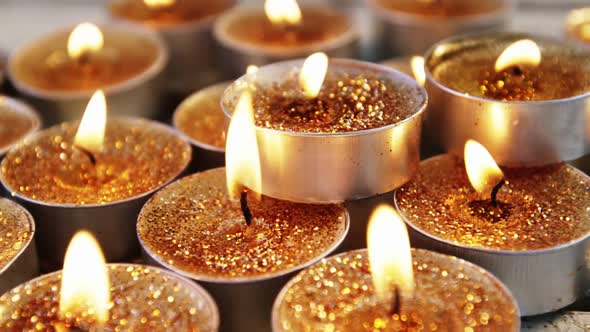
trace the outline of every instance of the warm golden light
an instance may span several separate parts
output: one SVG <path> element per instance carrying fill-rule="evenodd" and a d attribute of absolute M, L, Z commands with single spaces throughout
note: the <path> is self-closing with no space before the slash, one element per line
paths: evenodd
<path fill-rule="evenodd" d="M 473 140 L 468 140 L 465 145 L 464 152 L 464 157 L 466 170 L 470 183 L 477 192 L 486 195 L 492 191 L 493 187 L 503 180 L 504 176 L 502 172 L 491 155 L 483 145 Z"/>
<path fill-rule="evenodd" d="M 85 54 L 98 51 L 103 48 L 104 41 L 103 34 L 97 26 L 91 23 L 82 23 L 77 25 L 70 34 L 67 43 L 67 52 L 70 57 L 74 59 L 78 59 Z"/>
<path fill-rule="evenodd" d="M 252 74 L 256 73 L 259 69 L 259 67 L 255 65 L 249 65 L 246 70 L 246 74 Z"/>
<path fill-rule="evenodd" d="M 299 75 L 299 83 L 305 96 L 309 98 L 315 98 L 319 93 L 323 84 L 328 68 L 328 56 L 324 53 L 318 52 L 309 56 L 304 62 Z"/>
<path fill-rule="evenodd" d="M 157 9 L 167 7 L 173 5 L 175 2 L 175 0 L 143 0 L 144 4 L 148 7 L 153 9 Z"/>
<path fill-rule="evenodd" d="M 421 56 L 412 56 L 410 63 L 414 77 L 418 83 L 422 86 L 424 86 L 425 81 L 426 77 L 424 68 L 425 62 L 424 58 Z"/>
<path fill-rule="evenodd" d="M 405 225 L 398 213 L 392 207 L 385 205 L 379 205 L 372 214 L 368 225 L 367 234 L 367 239 L 368 255 L 371 273 L 376 294 L 382 301 L 390 301 L 395 293 L 395 288 L 397 287 L 402 298 L 412 298 L 415 285 L 412 262 L 411 250 L 407 230 Z"/>
<path fill-rule="evenodd" d="M 259 197 L 261 190 L 261 170 L 254 118 L 251 95 L 247 90 L 241 95 L 231 119 L 227 135 L 225 152 L 226 164 L 226 176 L 228 193 L 230 197 L 234 199 L 239 197 L 242 189 L 246 187 Z"/>
<path fill-rule="evenodd" d="M 514 66 L 526 65 L 535 67 L 539 65 L 541 61 L 541 50 L 535 42 L 531 40 L 520 40 L 508 46 L 501 54 L 496 61 L 495 66 L 495 71 L 498 72 Z"/>
<path fill-rule="evenodd" d="M 273 24 L 283 24 L 294 25 L 299 24 L 302 18 L 301 10 L 298 5 L 296 0 L 266 0 L 264 5 L 264 9 L 267 17 Z"/>
<path fill-rule="evenodd" d="M 76 233 L 70 242 L 65 256 L 62 277 L 59 307 L 59 312 L 61 316 L 69 316 L 70 314 L 91 315 L 100 323 L 106 322 L 109 318 L 110 292 L 110 285 L 108 272 L 103 254 L 98 243 L 91 233 L 85 231 L 81 231 Z"/>
<path fill-rule="evenodd" d="M 97 153 L 102 150 L 106 125 L 106 114 L 107 110 L 106 105 L 106 100 L 103 91 L 99 90 L 94 93 L 87 106 L 75 136 L 74 141 L 74 145 L 90 152 Z"/>

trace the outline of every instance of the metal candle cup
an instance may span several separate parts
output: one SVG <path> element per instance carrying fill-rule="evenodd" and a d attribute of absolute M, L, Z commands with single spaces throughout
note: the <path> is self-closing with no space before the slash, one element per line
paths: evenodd
<path fill-rule="evenodd" d="M 408 225 L 413 246 L 457 256 L 477 264 L 488 270 L 504 282 L 516 298 L 523 316 L 535 315 L 555 311 L 572 303 L 583 294 L 589 273 L 585 255 L 590 247 L 590 232 L 584 233 L 583 224 L 572 234 L 570 221 L 581 224 L 590 222 L 577 212 L 586 207 L 572 205 L 583 205 L 584 188 L 590 188 L 590 178 L 574 168 L 565 164 L 533 169 L 504 169 L 508 183 L 498 194 L 498 204 L 506 204 L 509 214 L 495 224 L 480 220 L 466 209 L 474 200 L 473 189 L 463 189 L 469 187 L 464 168 L 459 160 L 447 154 L 423 161 L 419 172 L 413 180 L 395 193 L 395 204 Z M 563 192 L 568 192 L 571 196 L 561 201 Z M 563 188 L 572 184 L 576 182 L 576 188 Z"/>
<path fill-rule="evenodd" d="M 11 147 L 29 135 L 37 131 L 41 126 L 41 121 L 37 112 L 23 102 L 6 96 L 0 96 L 0 160 Z"/>
<path fill-rule="evenodd" d="M 191 144 L 193 149 L 193 155 L 189 169 L 190 173 L 223 166 L 225 163 L 225 116 L 220 106 L 220 101 L 224 91 L 232 82 L 223 82 L 208 87 L 193 94 L 183 101 L 176 109 L 173 116 L 173 126 L 182 133 Z"/>
<path fill-rule="evenodd" d="M 196 283 L 168 271 L 157 268 L 133 264 L 106 264 L 110 276 L 112 305 L 109 309 L 109 315 L 103 327 L 105 331 L 143 331 L 150 330 L 161 331 L 165 330 L 190 331 L 217 332 L 219 324 L 219 316 L 217 306 L 209 294 Z M 58 316 L 62 275 L 62 270 L 36 278 L 14 288 L 0 297 L 0 304 L 6 314 L 0 316 L 0 329 L 5 330 L 52 330 L 63 331 L 58 328 L 61 322 L 66 331 L 70 331 L 65 319 Z M 91 315 L 85 316 L 81 315 L 68 318 L 70 324 L 72 320 L 94 332 Z"/>
<path fill-rule="evenodd" d="M 114 40 L 121 36 L 128 38 L 135 38 L 151 45 L 155 52 L 153 61 L 145 69 L 135 76 L 123 78 L 114 83 L 99 87 L 104 91 L 108 98 L 110 111 L 114 114 L 146 117 L 153 118 L 159 115 L 161 98 L 157 90 L 159 86 L 158 79 L 168 60 L 168 52 L 162 41 L 156 34 L 146 30 L 122 25 L 99 25 L 100 29 L 104 35 L 106 48 L 109 44 L 109 40 Z M 62 44 L 65 51 L 65 40 L 74 27 L 68 27 L 22 45 L 12 53 L 8 64 L 7 73 L 18 92 L 37 109 L 42 110 L 41 116 L 46 125 L 51 125 L 80 118 L 89 99 L 96 89 L 58 90 L 42 87 L 22 79 L 22 72 L 27 70 L 21 68 L 26 55 L 49 50 L 43 50 L 39 45 L 47 45 L 53 49 L 57 48 L 54 43 Z M 121 52 L 120 57 L 124 58 L 125 54 Z"/>
<path fill-rule="evenodd" d="M 311 205 L 281 201 L 263 196 L 261 202 L 255 202 L 255 198 L 250 198 L 250 209 L 254 218 L 249 226 L 245 224 L 238 202 L 230 202 L 225 187 L 225 168 L 219 168 L 187 176 L 171 184 L 154 195 L 143 208 L 138 218 L 137 229 L 138 235 L 146 261 L 158 265 L 195 280 L 211 293 L 221 309 L 221 331 L 237 331 L 246 327 L 253 331 L 270 331 L 269 319 L 274 298 L 292 274 L 327 255 L 338 247 L 348 232 L 349 220 L 345 208 L 335 205 Z"/>
<path fill-rule="evenodd" d="M 212 25 L 222 12 L 214 13 L 198 19 L 174 22 L 159 22 L 157 17 L 147 18 L 143 21 L 127 17 L 122 13 L 117 13 L 117 8 L 127 3 L 142 3 L 137 6 L 145 6 L 141 1 L 117 0 L 109 0 L 108 6 L 111 18 L 116 21 L 129 23 L 148 27 L 158 32 L 164 41 L 170 53 L 170 59 L 164 72 L 163 82 L 165 87 L 170 93 L 184 96 L 200 88 L 219 81 L 223 78 L 218 58 L 217 46 L 212 35 Z M 234 4 L 235 0 L 223 0 L 230 9 Z M 150 9 L 154 11 L 167 10 L 163 9 Z M 177 11 L 183 10 L 181 6 Z M 212 5 L 208 2 L 207 7 Z"/>
<path fill-rule="evenodd" d="M 439 68 L 443 68 L 457 57 L 488 52 L 493 70 L 494 55 L 515 41 L 526 38 L 534 40 L 542 50 L 543 58 L 560 59 L 568 63 L 575 55 L 579 62 L 575 70 L 580 73 L 586 71 L 590 72 L 590 63 L 586 62 L 585 68 L 582 60 L 590 58 L 590 53 L 568 44 L 550 39 L 515 33 L 492 33 L 488 34 L 463 36 L 443 41 L 432 47 L 426 56 L 426 87 L 430 100 L 426 121 L 427 133 L 447 151 L 461 156 L 466 140 L 473 139 L 486 146 L 498 164 L 507 166 L 544 165 L 578 158 L 590 152 L 590 113 L 587 108 L 590 103 L 590 91 L 569 98 L 540 101 L 517 101 L 509 102 L 473 96 L 450 88 L 436 79 L 434 72 Z M 457 71 L 457 80 L 462 79 L 462 71 Z"/>
<path fill-rule="evenodd" d="M 387 67 L 353 60 L 331 59 L 327 72 L 374 75 L 394 85 L 406 99 L 402 100 L 410 105 L 412 115 L 398 122 L 373 129 L 344 132 L 315 133 L 287 131 L 257 127 L 257 134 L 262 172 L 262 186 L 263 194 L 280 199 L 302 202 L 338 202 L 364 198 L 391 191 L 408 181 L 417 168 L 419 161 L 419 148 L 422 114 L 426 107 L 427 99 L 425 91 L 410 77 Z M 233 104 L 243 89 L 252 84 L 269 87 L 290 77 L 301 68 L 302 62 L 298 60 L 279 63 L 261 67 L 257 73 L 245 75 L 232 84 L 226 91 L 222 100 L 222 106 L 226 116 L 231 117 L 234 108 Z M 257 93 L 265 94 L 259 87 Z"/>
<path fill-rule="evenodd" d="M 390 1 L 394 4 L 394 0 L 366 0 L 370 8 L 381 22 L 381 41 L 389 47 L 388 57 L 402 55 L 422 54 L 435 43 L 454 35 L 471 32 L 502 29 L 507 26 L 511 17 L 513 5 L 513 0 L 502 0 L 486 1 L 486 3 L 493 4 L 492 8 L 477 10 L 473 13 L 457 15 L 452 13 L 452 8 L 448 9 L 449 13 L 436 15 L 428 13 L 428 8 L 422 9 L 423 13 L 415 13 L 393 8 L 389 8 L 381 2 Z M 449 6 L 455 5 L 459 6 L 463 3 L 474 4 L 475 8 L 484 2 L 457 0 L 447 2 Z M 413 0 L 413 6 L 437 6 L 442 8 L 447 5 L 437 3 L 425 5 Z"/>
<path fill-rule="evenodd" d="M 238 38 L 231 30 L 232 25 L 240 24 L 244 17 L 255 16 L 267 21 L 262 9 L 243 7 L 237 7 L 220 17 L 214 26 L 214 35 L 217 41 L 221 46 L 221 51 L 224 67 L 232 77 L 241 76 L 249 65 L 255 65 L 260 66 L 272 63 L 304 57 L 312 53 L 321 51 L 332 57 L 349 58 L 354 58 L 358 51 L 358 42 L 359 38 L 351 19 L 330 9 L 319 7 L 302 7 L 303 20 L 300 24 L 305 25 L 306 9 L 332 15 L 337 15 L 346 22 L 347 27 L 344 32 L 317 41 L 305 43 L 301 45 L 266 45 L 264 39 L 256 43 Z M 330 24 L 330 21 L 324 21 L 319 24 Z M 254 38 L 262 38 L 261 35 Z M 285 35 L 289 32 L 287 28 Z M 265 28 L 261 25 L 260 29 Z"/>
<path fill-rule="evenodd" d="M 0 266 L 0 295 L 17 285 L 38 275 L 39 269 L 34 239 L 35 235 L 35 224 L 33 219 L 29 212 L 17 204 L 4 198 L 0 198 L 0 220 L 7 229 L 0 229 L 0 244 L 3 248 L 3 252 L 0 256 L 2 260 Z M 13 233 L 9 237 L 7 233 Z"/>
<path fill-rule="evenodd" d="M 135 230 L 135 222 L 138 213 L 151 194 L 173 180 L 184 171 L 190 160 L 190 146 L 171 128 L 149 120 L 129 118 L 111 118 L 107 124 L 105 153 L 97 155 L 96 172 L 100 173 L 107 183 L 92 185 L 86 182 L 78 183 L 76 175 L 85 178 L 84 165 L 80 164 L 85 157 L 69 145 L 78 124 L 68 123 L 39 132 L 15 147 L 2 162 L 1 183 L 35 217 L 38 235 L 36 239 L 43 270 L 54 270 L 62 266 L 68 240 L 79 230 L 86 229 L 93 233 L 103 245 L 105 257 L 112 262 L 135 258 L 140 253 Z M 27 185 L 21 183 L 26 176 L 22 172 L 39 172 L 29 176 L 38 177 L 35 183 Z M 63 156 L 71 168 L 63 175 L 58 161 Z M 31 153 L 35 146 L 41 146 L 37 160 Z M 47 184 L 44 174 L 56 179 L 56 183 Z M 43 166 L 49 168 L 35 169 L 32 163 Z M 36 192 L 26 192 L 27 188 L 35 188 Z M 90 193 L 83 188 L 92 188 Z M 51 195 L 44 199 L 40 195 Z"/>

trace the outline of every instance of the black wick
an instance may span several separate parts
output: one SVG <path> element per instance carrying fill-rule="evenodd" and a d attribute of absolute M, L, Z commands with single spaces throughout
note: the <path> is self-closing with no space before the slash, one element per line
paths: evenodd
<path fill-rule="evenodd" d="M 95 166 L 97 161 L 95 156 L 88 150 L 82 147 L 77 146 L 75 147 L 85 155 L 87 156 L 87 157 L 90 161 L 93 166 Z"/>
<path fill-rule="evenodd" d="M 242 212 L 247 226 L 250 226 L 253 217 L 249 207 L 247 199 L 248 191 L 249 190 L 245 189 L 241 192 L 240 199 L 240 203 Z"/>
<path fill-rule="evenodd" d="M 391 312 L 391 315 L 399 314 L 401 310 L 401 299 L 399 287 L 396 284 L 394 287 L 394 300 Z"/>
<path fill-rule="evenodd" d="M 502 186 L 505 184 L 505 180 L 503 178 L 499 183 L 494 186 L 491 193 L 491 201 L 494 207 L 498 206 L 497 205 L 497 195 Z"/>

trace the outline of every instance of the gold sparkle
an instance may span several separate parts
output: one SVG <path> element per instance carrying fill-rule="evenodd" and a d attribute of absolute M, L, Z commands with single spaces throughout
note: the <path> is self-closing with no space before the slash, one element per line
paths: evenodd
<path fill-rule="evenodd" d="M 32 222 L 24 209 L 12 201 L 0 197 L 0 271 L 19 253 L 23 246 L 27 244 L 30 239 L 32 232 Z"/>

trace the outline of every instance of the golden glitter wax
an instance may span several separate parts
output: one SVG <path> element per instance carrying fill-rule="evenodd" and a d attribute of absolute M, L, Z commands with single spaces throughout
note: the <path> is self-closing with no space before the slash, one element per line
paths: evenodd
<path fill-rule="evenodd" d="M 182 172 L 191 159 L 191 149 L 189 144 L 168 128 L 152 121 L 135 118 L 119 118 L 113 117 L 108 120 L 103 151 L 95 155 L 97 165 L 93 166 L 87 155 L 73 145 L 73 140 L 78 127 L 78 122 L 68 122 L 43 131 L 31 137 L 8 154 L 2 162 L 0 177 L 5 185 L 14 193 L 36 201 L 51 204 L 69 204 L 78 205 L 110 203 L 145 194 L 172 180 Z"/>
<path fill-rule="evenodd" d="M 409 14 L 437 17 L 443 18 L 450 17 L 458 17 L 488 14 L 503 9 L 506 5 L 500 0 L 487 0 L 483 1 L 463 0 L 378 0 L 379 5 L 390 10 L 403 12 Z"/>
<path fill-rule="evenodd" d="M 109 311 L 109 318 L 103 327 L 105 331 L 123 331 L 138 332 L 167 331 L 212 332 L 216 331 L 214 324 L 215 310 L 192 282 L 181 279 L 168 271 L 138 265 L 122 264 L 108 264 L 110 274 L 112 306 Z M 30 281 L 11 290 L 0 297 L 0 330 L 8 332 L 35 331 L 57 332 L 55 326 L 66 328 L 74 327 L 88 331 L 95 324 L 91 316 L 73 316 L 64 320 L 58 316 L 59 306 L 59 294 L 61 282 L 61 272 L 56 272 Z"/>
<path fill-rule="evenodd" d="M 0 151 L 24 138 L 36 125 L 35 120 L 29 115 L 13 109 L 9 106 L 0 104 Z"/>
<path fill-rule="evenodd" d="M 230 84 L 218 84 L 205 89 L 183 102 L 176 112 L 173 120 L 174 126 L 190 138 L 200 143 L 223 149 L 225 148 L 225 123 L 226 119 L 220 105 L 221 98 L 225 89 Z"/>
<path fill-rule="evenodd" d="M 29 242 L 32 235 L 32 221 L 24 209 L 15 203 L 7 199 L 0 198 L 0 271 L 22 250 L 23 246 Z"/>
<path fill-rule="evenodd" d="M 367 72 L 337 67 L 329 70 L 321 90 L 317 98 L 307 99 L 303 96 L 300 90 L 297 75 L 293 75 L 282 82 L 278 82 L 268 86 L 255 86 L 256 93 L 253 98 L 257 126 L 279 130 L 310 133 L 327 133 L 350 132 L 372 129 L 394 124 L 407 119 L 420 110 L 425 101 L 415 88 L 407 84 L 396 82 L 382 74 Z"/>
<path fill-rule="evenodd" d="M 484 248 L 508 250 L 534 250 L 555 247 L 588 236 L 590 231 L 590 179 L 581 172 L 565 164 L 560 164 L 535 168 L 502 168 L 508 183 L 503 186 L 497 195 L 498 207 L 493 207 L 489 199 L 480 197 L 471 186 L 468 180 L 463 161 L 449 155 L 441 155 L 422 162 L 418 173 L 412 181 L 396 192 L 396 201 L 401 213 L 411 224 L 432 236 L 463 245 Z"/>
<path fill-rule="evenodd" d="M 366 250 L 351 251 L 325 259 L 301 272 L 285 286 L 274 309 L 278 332 L 295 331 L 299 332 L 324 331 L 353 332 L 396 331 L 480 332 L 516 331 L 519 323 L 518 311 L 512 298 L 505 288 L 485 270 L 457 258 L 423 250 L 413 249 L 412 253 L 416 287 L 413 299 L 401 301 L 401 311 L 396 314 L 392 313 L 392 303 L 384 303 L 378 299 L 374 292 Z"/>
<path fill-rule="evenodd" d="M 71 30 L 54 33 L 37 40 L 14 55 L 10 65 L 13 79 L 36 89 L 58 92 L 68 92 L 91 91 L 108 88 L 131 79 L 143 73 L 154 64 L 159 55 L 160 50 L 155 42 L 147 37 L 137 33 L 120 29 L 101 28 L 104 38 L 104 46 L 102 50 L 83 56 L 84 59 L 74 60 L 68 56 L 66 44 Z"/>
<path fill-rule="evenodd" d="M 263 196 L 259 203 L 253 196 L 248 198 L 253 217 L 252 225 L 246 225 L 238 202 L 231 201 L 227 195 L 224 168 L 218 168 L 186 177 L 171 184 L 153 196 L 143 208 L 138 219 L 138 236 L 143 246 L 160 261 L 174 269 L 197 279 L 231 279 L 267 277 L 297 268 L 319 258 L 343 238 L 345 230 L 345 209 L 340 205 L 316 205 L 286 202 Z"/>
<path fill-rule="evenodd" d="M 146 5 L 143 0 L 111 0 L 109 4 L 109 10 L 113 16 L 150 25 L 164 27 L 185 24 L 207 19 L 211 19 L 218 14 L 230 8 L 234 3 L 234 1 L 228 0 L 203 1 L 187 0 L 175 0 L 174 4 L 157 8 L 151 8 Z"/>

